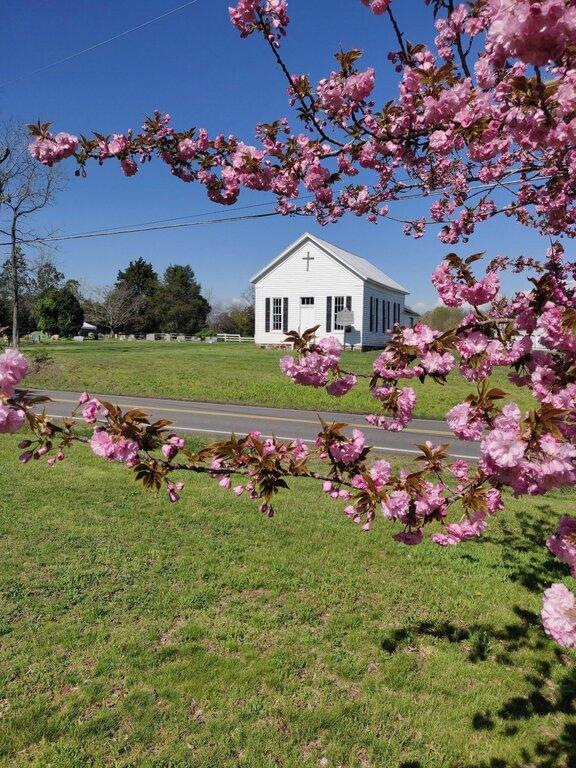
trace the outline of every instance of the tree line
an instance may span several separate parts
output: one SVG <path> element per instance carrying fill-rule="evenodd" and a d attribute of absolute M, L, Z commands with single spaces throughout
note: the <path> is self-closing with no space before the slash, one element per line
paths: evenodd
<path fill-rule="evenodd" d="M 85 302 L 85 319 L 113 333 L 117 332 L 140 334 L 156 332 L 187 334 L 195 334 L 206 328 L 207 320 L 211 307 L 190 266 L 174 264 L 167 267 L 162 276 L 157 273 L 151 264 L 141 257 L 130 262 L 126 268 L 118 272 L 116 283 Z"/>
<path fill-rule="evenodd" d="M 25 334 L 35 330 L 67 337 L 77 335 L 84 321 L 95 324 L 102 332 L 142 334 L 156 332 L 195 334 L 206 328 L 211 307 L 189 265 L 169 265 L 160 277 L 150 263 L 141 258 L 130 262 L 126 268 L 119 271 L 114 286 L 91 291 L 86 297 L 77 280 L 66 278 L 51 258 L 46 256 L 29 261 L 18 248 L 16 272 L 10 257 L 3 263 L 0 270 L 0 327 L 10 327 L 13 321 L 12 307 L 15 280 L 19 299 L 17 320 L 20 333 Z"/>

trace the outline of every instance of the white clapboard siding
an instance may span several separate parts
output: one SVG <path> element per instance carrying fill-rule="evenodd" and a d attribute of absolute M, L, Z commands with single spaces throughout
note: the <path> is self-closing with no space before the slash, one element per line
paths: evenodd
<path fill-rule="evenodd" d="M 255 285 L 256 311 L 256 343 L 277 343 L 283 340 L 285 334 L 281 331 L 265 332 L 265 298 L 288 298 L 288 330 L 307 330 L 300 326 L 302 297 L 314 297 L 314 313 L 311 325 L 319 324 L 318 339 L 326 335 L 326 302 L 328 296 L 352 296 L 352 310 L 359 319 L 362 315 L 363 281 L 314 244 L 308 242 L 297 248 L 293 253 L 274 268 Z M 304 259 L 309 254 L 311 258 L 309 269 Z M 336 331 L 330 335 L 341 335 L 342 331 Z"/>
<path fill-rule="evenodd" d="M 332 322 L 329 334 L 344 340 L 344 330 L 334 328 L 334 296 L 351 297 L 351 308 L 354 315 L 354 326 L 346 335 L 346 343 L 364 347 L 383 347 L 388 339 L 382 324 L 382 300 L 398 303 L 401 322 L 404 316 L 404 292 L 402 288 L 372 265 L 313 236 L 305 234 L 252 279 L 255 286 L 255 343 L 263 345 L 281 344 L 286 336 L 283 330 L 275 330 L 266 331 L 266 299 L 270 299 L 271 312 L 274 298 L 288 299 L 288 330 L 304 331 L 308 327 L 319 325 L 316 338 L 320 339 L 326 335 L 327 298 L 332 297 Z M 397 286 L 398 290 L 381 286 L 358 273 L 358 265 L 371 269 Z M 370 331 L 370 296 L 379 298 L 378 327 Z M 314 297 L 313 309 L 302 305 L 302 297 Z M 342 254 L 350 257 L 350 265 L 343 263 Z"/>
<path fill-rule="evenodd" d="M 367 283 L 364 288 L 363 347 L 383 347 L 389 338 L 387 331 L 392 329 L 394 322 L 404 323 L 404 294 Z M 373 297 L 373 313 L 374 317 L 373 330 L 370 330 L 370 297 Z M 397 305 L 396 322 L 394 314 L 394 304 Z M 376 324 L 376 301 L 378 305 Z M 383 309 L 385 314 L 383 323 Z"/>

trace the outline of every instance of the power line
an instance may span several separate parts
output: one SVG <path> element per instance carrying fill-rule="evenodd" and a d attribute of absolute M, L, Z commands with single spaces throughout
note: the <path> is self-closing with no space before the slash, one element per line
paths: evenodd
<path fill-rule="evenodd" d="M 194 227 L 199 226 L 251 220 L 281 215 L 278 211 L 263 213 L 242 216 L 226 217 L 218 219 L 210 219 L 201 221 L 176 224 L 167 224 L 163 225 L 119 230 L 95 232 L 83 233 L 26 240 L 19 240 L 18 243 L 28 244 L 39 242 L 56 242 L 118 235 L 152 231 Z M 0 243 L 1 246 L 11 245 L 9 243 Z"/>
<path fill-rule="evenodd" d="M 116 227 L 109 227 L 77 233 L 70 233 L 70 235 L 94 235 L 102 233 L 108 234 L 112 234 L 117 230 L 130 230 L 139 231 L 138 228 L 143 227 L 147 227 L 153 225 L 198 218 L 211 215 L 215 212 L 212 210 L 193 214 L 189 214 L 181 216 L 143 222 L 127 225 L 119 225 Z M 263 203 L 246 205 L 232 208 L 234 212 L 266 207 L 276 204 L 273 201 Z M 293 199 L 293 202 L 311 199 L 314 195 L 306 195 Z"/>
<path fill-rule="evenodd" d="M 259 219 L 281 215 L 278 211 L 271 212 L 241 216 L 232 216 L 215 219 L 206 219 L 202 221 L 178 223 L 165 223 L 209 215 L 213 212 L 206 212 L 179 217 L 148 222 L 138 225 L 128 225 L 104 229 L 43 238 L 35 238 L 28 240 L 19 239 L 20 244 L 30 244 L 40 242 L 56 242 L 145 232 L 185 228 L 206 225 Z M 443 194 L 441 190 L 434 190 L 426 194 L 420 192 L 399 196 L 394 202 L 426 198 Z M 476 192 L 492 188 L 493 184 L 488 183 L 469 187 L 469 192 Z M 245 210 L 272 205 L 268 203 L 254 204 L 235 208 L 236 211 Z M 521 183 L 523 181 L 511 179 L 499 184 L 504 188 Z M 304 200 L 314 196 L 306 194 L 293 200 Z M 533 181 L 548 178 L 544 176 L 534 177 Z M 0 246 L 7 246 L 11 243 L 0 243 Z"/>
<path fill-rule="evenodd" d="M 0 84 L 0 89 L 17 83 L 27 78 L 35 75 L 80 56 L 128 35 L 143 28 L 184 9 L 198 2 L 200 0 L 189 0 L 189 1 L 158 16 L 153 18 L 104 40 L 72 54 L 26 73 L 13 80 Z"/>

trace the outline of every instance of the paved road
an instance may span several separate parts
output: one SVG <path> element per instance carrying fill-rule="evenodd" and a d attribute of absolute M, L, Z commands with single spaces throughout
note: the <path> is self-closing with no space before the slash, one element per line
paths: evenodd
<path fill-rule="evenodd" d="M 155 418 L 171 419 L 177 431 L 209 435 L 218 438 L 231 432 L 242 436 L 252 429 L 258 429 L 266 436 L 274 435 L 282 439 L 290 439 L 299 436 L 309 442 L 313 442 L 319 430 L 318 415 L 330 422 L 347 422 L 349 431 L 355 427 L 362 430 L 369 444 L 384 452 L 416 454 L 420 452 L 414 446 L 428 439 L 436 443 L 449 443 L 451 456 L 473 459 L 479 456 L 479 443 L 458 441 L 441 421 L 415 419 L 404 432 L 394 433 L 368 426 L 361 414 L 306 411 L 302 410 L 168 400 L 153 398 L 93 394 L 94 396 L 118 404 L 124 411 L 138 406 Z M 46 412 L 54 418 L 70 414 L 77 403 L 79 393 L 45 390 L 35 390 L 37 394 L 48 395 L 53 401 L 46 404 Z"/>

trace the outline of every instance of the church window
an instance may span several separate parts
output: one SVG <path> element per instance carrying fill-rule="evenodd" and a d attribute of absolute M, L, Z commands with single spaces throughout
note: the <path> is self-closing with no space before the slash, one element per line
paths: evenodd
<path fill-rule="evenodd" d="M 283 327 L 282 298 L 272 298 L 272 331 L 281 331 Z"/>
<path fill-rule="evenodd" d="M 334 296 L 334 330 L 342 330 L 343 326 L 336 324 L 336 317 L 340 311 L 342 311 L 345 307 L 345 296 Z"/>
<path fill-rule="evenodd" d="M 314 297 L 301 297 L 301 305 L 305 306 L 309 306 L 314 305 Z"/>

